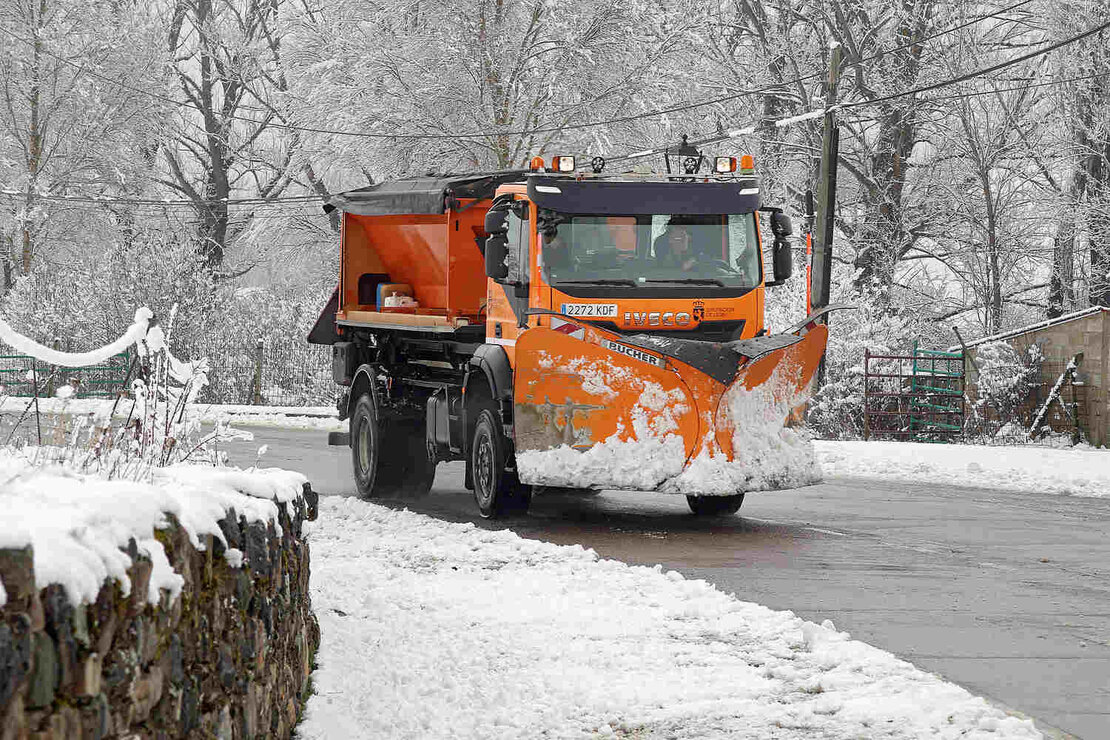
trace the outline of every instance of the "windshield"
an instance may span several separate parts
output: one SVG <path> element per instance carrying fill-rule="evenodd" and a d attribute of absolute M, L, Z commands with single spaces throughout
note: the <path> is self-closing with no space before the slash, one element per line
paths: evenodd
<path fill-rule="evenodd" d="M 542 264 L 545 278 L 553 284 L 619 284 L 660 286 L 669 284 L 716 285 L 733 288 L 757 286 L 760 281 L 759 249 L 754 214 L 695 216 L 661 215 L 598 216 L 562 214 L 542 210 L 539 222 Z"/>

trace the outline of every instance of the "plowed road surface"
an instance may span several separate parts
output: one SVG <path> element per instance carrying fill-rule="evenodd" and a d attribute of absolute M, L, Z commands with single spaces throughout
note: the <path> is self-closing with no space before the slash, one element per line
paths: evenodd
<path fill-rule="evenodd" d="M 536 497 L 529 515 L 496 522 L 482 521 L 464 484 L 462 464 L 441 465 L 432 494 L 422 500 L 381 503 L 410 509 L 442 519 L 512 530 L 526 537 L 593 548 L 602 556 L 638 564 L 656 564 L 707 580 L 743 599 L 794 612 L 811 621 L 833 620 L 836 627 L 960 684 L 975 693 L 1031 716 L 1051 736 L 1074 736 L 1091 740 L 1110 738 L 1110 499 L 1088 499 L 840 478 L 802 490 L 750 495 L 738 515 L 719 519 L 693 518 L 681 497 L 615 492 L 592 496 Z M 322 495 L 354 495 L 348 449 L 326 447 L 326 433 L 253 427 L 254 442 L 232 444 L 232 463 L 250 466 L 260 445 L 269 445 L 262 464 L 300 470 Z"/>

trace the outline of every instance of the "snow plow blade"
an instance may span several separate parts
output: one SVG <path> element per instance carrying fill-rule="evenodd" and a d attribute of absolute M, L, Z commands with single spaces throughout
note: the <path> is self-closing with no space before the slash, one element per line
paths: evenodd
<path fill-rule="evenodd" d="M 809 320 L 794 333 L 766 336 L 724 344 L 644 334 L 629 336 L 598 329 L 584 322 L 573 331 L 533 328 L 521 334 L 516 343 L 517 378 L 514 402 L 514 438 L 518 474 L 523 483 L 563 487 L 663 491 L 695 496 L 722 495 L 796 487 L 817 482 L 821 476 L 808 439 L 788 426 L 806 401 L 827 341 L 827 327 Z"/>

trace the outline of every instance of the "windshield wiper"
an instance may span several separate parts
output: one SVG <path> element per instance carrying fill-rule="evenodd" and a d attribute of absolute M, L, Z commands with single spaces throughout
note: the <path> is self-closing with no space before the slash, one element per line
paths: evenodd
<path fill-rule="evenodd" d="M 644 282 L 651 283 L 668 283 L 691 284 L 714 285 L 724 287 L 725 283 L 717 279 L 709 278 L 675 278 L 673 279 L 649 279 Z"/>
<path fill-rule="evenodd" d="M 630 279 L 596 279 L 592 280 L 562 280 L 552 281 L 553 285 L 626 285 L 635 287 L 637 283 Z"/>

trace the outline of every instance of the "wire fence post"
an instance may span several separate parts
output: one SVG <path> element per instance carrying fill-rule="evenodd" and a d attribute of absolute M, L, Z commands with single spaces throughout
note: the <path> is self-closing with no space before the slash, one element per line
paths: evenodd
<path fill-rule="evenodd" d="M 864 369 L 864 405 L 863 412 L 864 440 L 869 442 L 870 436 L 870 371 L 869 365 L 870 363 L 870 352 L 869 348 L 865 348 Z"/>
<path fill-rule="evenodd" d="M 42 447 L 41 420 L 39 405 L 39 392 L 37 366 L 35 358 L 32 357 L 32 373 L 34 404 L 36 420 L 36 429 L 38 446 Z"/>
<path fill-rule="evenodd" d="M 43 395 L 48 398 L 54 397 L 56 390 L 56 380 L 55 378 L 56 370 L 51 373 L 46 382 L 43 391 Z M 57 352 L 61 352 L 61 341 L 55 337 L 51 344 L 52 349 Z"/>
<path fill-rule="evenodd" d="M 257 405 L 262 405 L 262 376 L 263 354 L 264 343 L 262 339 L 259 339 L 256 344 L 254 362 L 254 372 L 252 386 L 252 404 Z"/>

